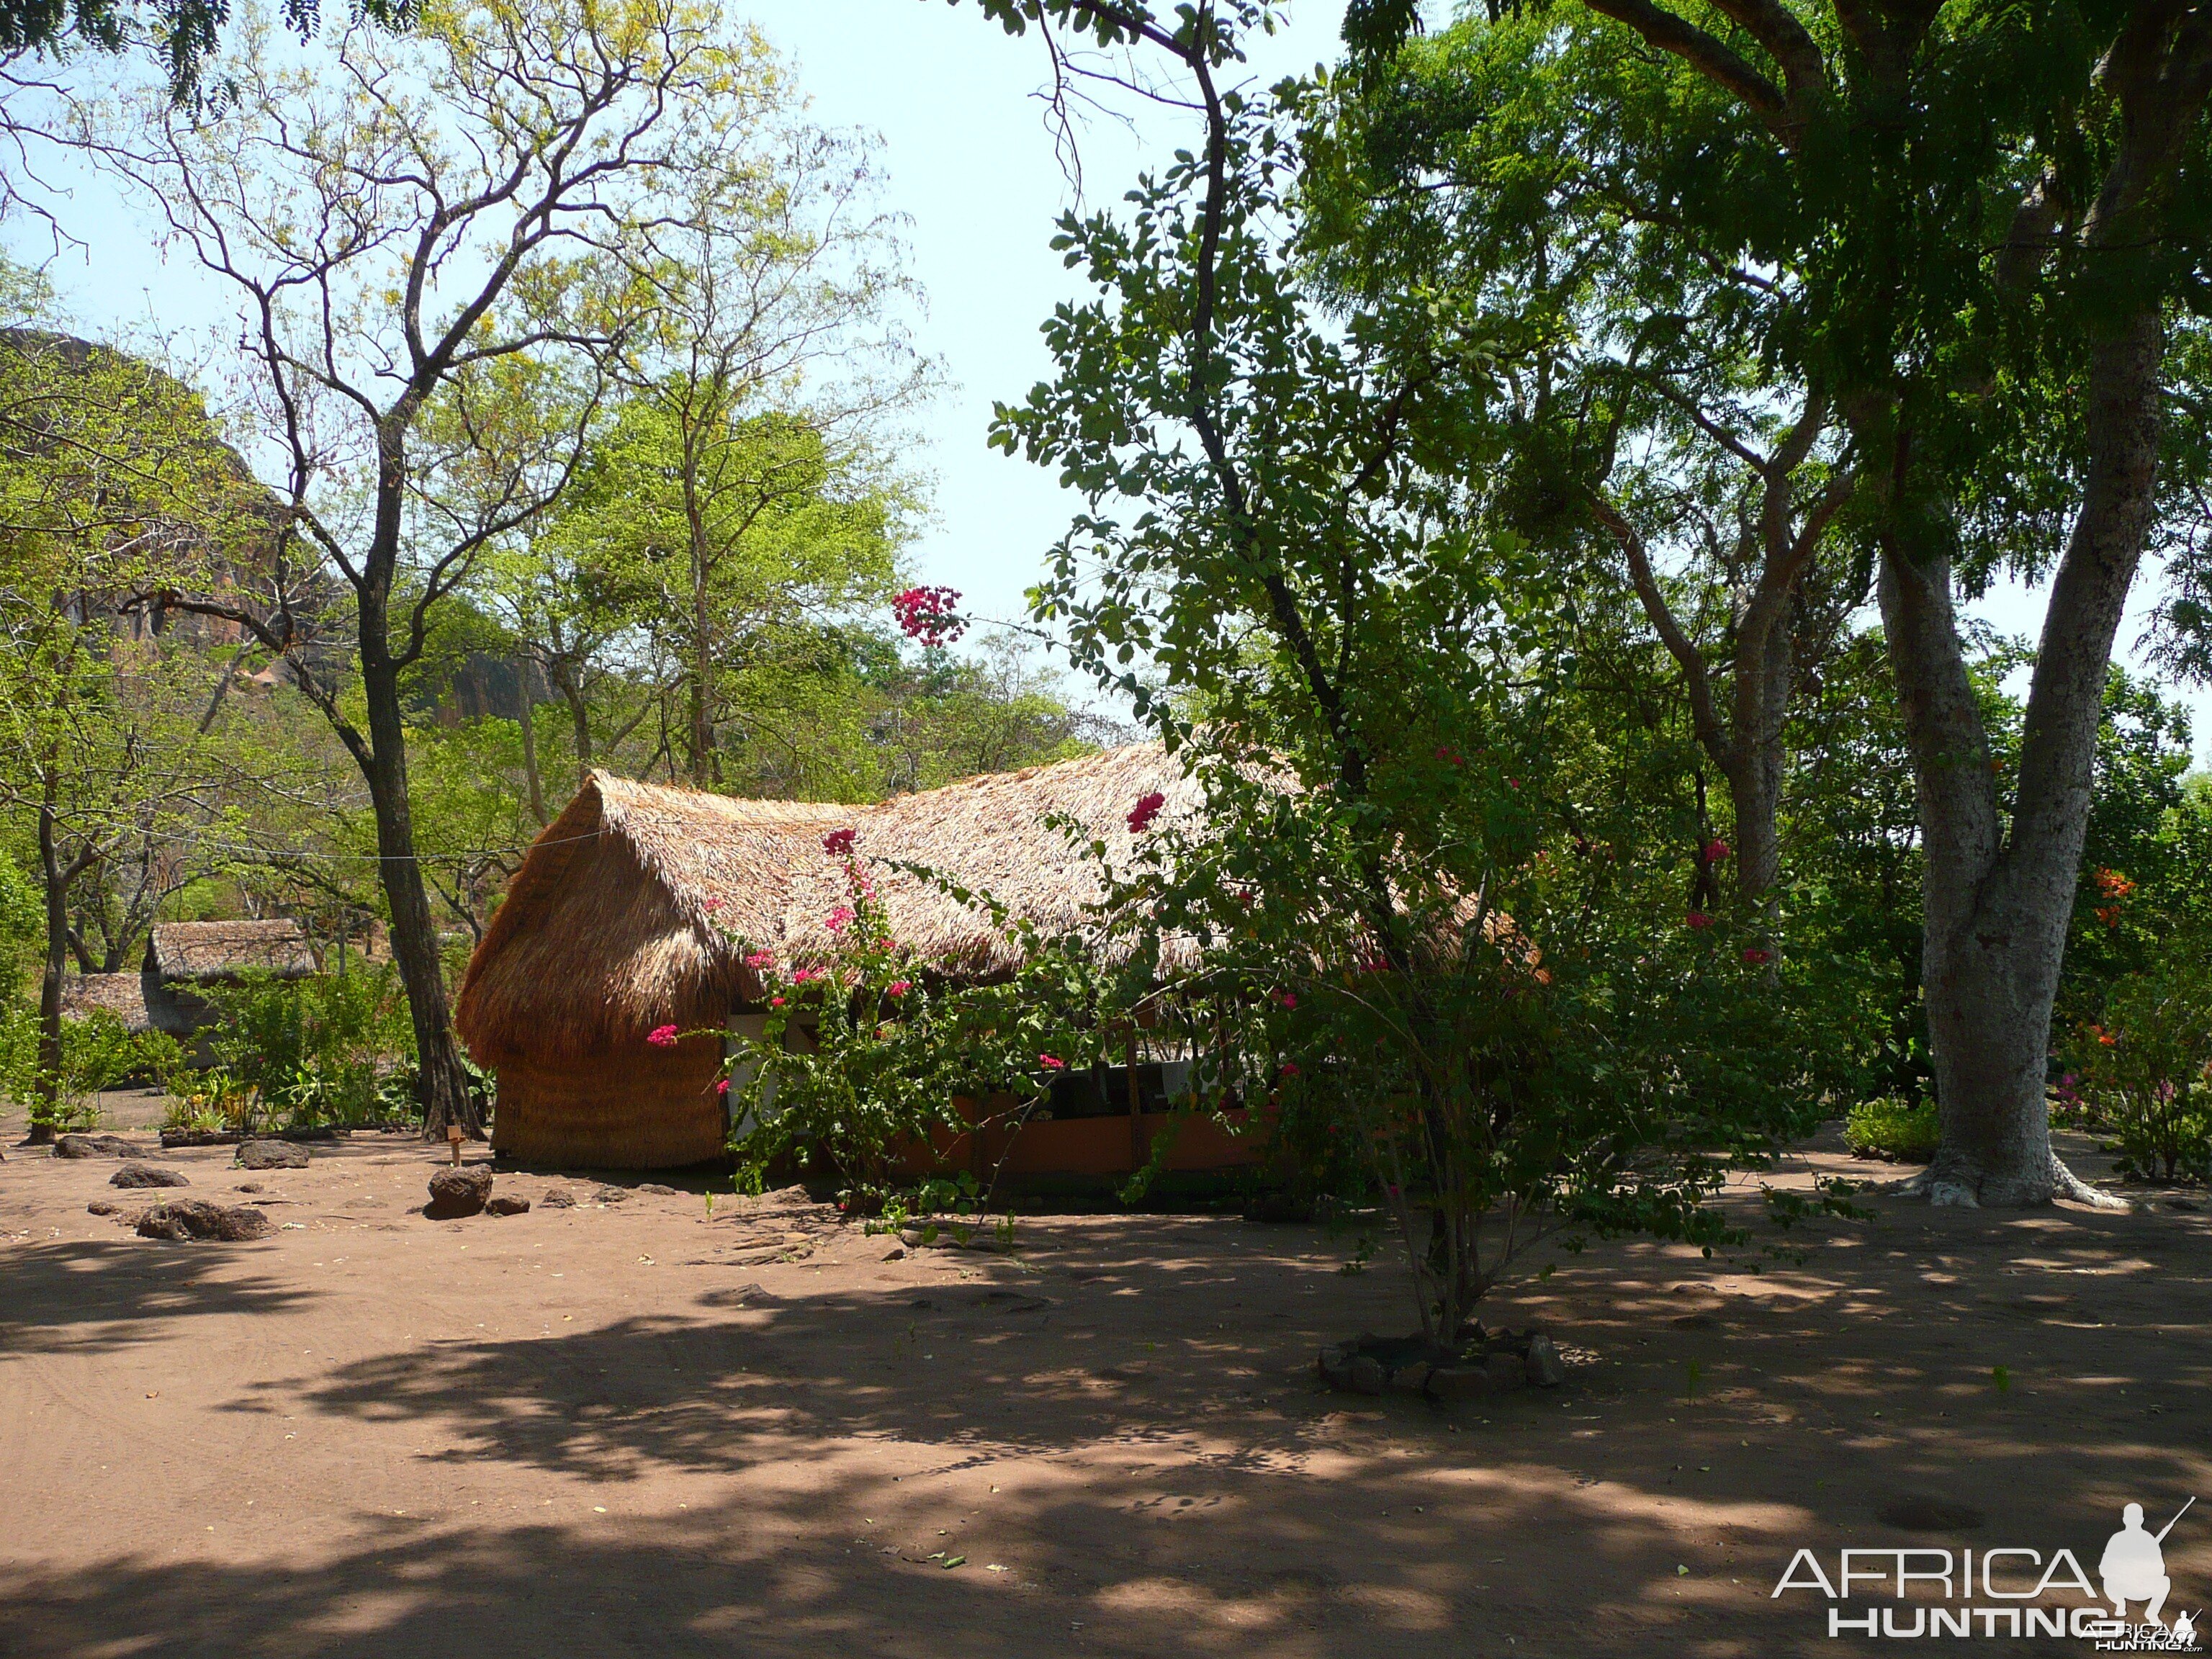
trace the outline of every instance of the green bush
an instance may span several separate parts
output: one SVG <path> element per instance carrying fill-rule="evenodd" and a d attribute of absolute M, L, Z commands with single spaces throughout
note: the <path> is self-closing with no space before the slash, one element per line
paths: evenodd
<path fill-rule="evenodd" d="M 250 1100 L 277 1126 L 296 1129 L 378 1123 L 392 1116 L 386 1083 L 411 1065 L 411 1030 L 396 970 L 386 965 L 349 973 L 288 981 L 256 974 L 234 985 L 210 988 L 205 995 L 222 1017 L 209 1045 L 222 1073 L 236 1086 L 224 1094 L 225 1101 Z"/>
<path fill-rule="evenodd" d="M 2146 1181 L 2212 1180 L 2212 971 L 2203 950 L 2184 942 L 2172 948 L 2168 961 L 2157 969 L 2124 975 L 2109 990 L 2101 1022 L 2083 1024 L 2068 1049 L 2072 1069 L 2058 1088 L 2061 1101 L 2080 1100 L 2087 1116 L 2109 1134 L 2121 1175 Z"/>
<path fill-rule="evenodd" d="M 183 1062 L 182 1051 L 173 1039 L 159 1032 L 131 1033 L 114 1013 L 98 1008 L 84 1018 L 63 1020 L 60 1073 L 54 1103 L 46 1102 L 40 1060 L 40 1025 L 36 1011 L 18 1006 L 0 1015 L 0 1082 L 11 1103 L 28 1109 L 32 1122 L 65 1130 L 94 1127 L 99 1119 L 98 1092 L 134 1076 L 166 1082 Z"/>
<path fill-rule="evenodd" d="M 1939 1134 L 1936 1104 L 1931 1101 L 1913 1104 L 1893 1096 L 1863 1102 L 1851 1109 L 1844 1121 L 1844 1139 L 1854 1155 L 1915 1164 L 1929 1162 L 1937 1148 Z"/>

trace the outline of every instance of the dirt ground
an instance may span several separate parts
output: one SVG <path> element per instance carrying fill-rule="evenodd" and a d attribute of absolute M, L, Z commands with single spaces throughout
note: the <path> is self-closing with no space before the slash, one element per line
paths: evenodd
<path fill-rule="evenodd" d="M 2126 1501 L 2144 1504 L 2154 1529 L 2193 1492 L 2207 1498 L 2166 1540 L 2173 1613 L 2212 1605 L 2209 1215 L 2161 1195 L 2136 1213 L 1984 1214 L 1874 1200 L 1877 1220 L 1799 1229 L 1805 1259 L 1716 1261 L 1645 1242 L 1597 1245 L 1485 1308 L 1491 1323 L 1540 1322 L 1573 1360 L 1568 1385 L 1454 1408 L 1318 1392 L 1312 1356 L 1325 1340 L 1408 1326 L 1410 1304 L 1388 1255 L 1347 1275 L 1351 1241 L 1317 1228 L 1177 1215 L 1025 1218 L 1012 1257 L 894 1246 L 802 1206 L 706 1201 L 701 1188 L 595 1202 L 596 1180 L 501 1173 L 496 1190 L 540 1200 L 529 1215 L 433 1223 L 419 1212 L 436 1155 L 416 1143 L 363 1134 L 296 1171 L 246 1174 L 216 1148 L 169 1155 L 195 1196 L 259 1205 L 283 1230 L 254 1245 L 154 1243 L 85 1206 L 156 1196 L 112 1189 L 112 1159 L 65 1161 L 10 1145 L 0 1169 L 0 1654 L 14 1659 L 138 1656 L 1764 1656 L 1838 1651 L 1817 1594 L 1770 1594 L 1802 1546 L 1835 1571 L 1838 1548 L 2069 1547 L 2091 1571 Z M 1978 1637 L 1975 1652 L 2089 1652 L 2094 1644 Z M 1796 1167 L 1868 1173 L 1821 1142 Z"/>

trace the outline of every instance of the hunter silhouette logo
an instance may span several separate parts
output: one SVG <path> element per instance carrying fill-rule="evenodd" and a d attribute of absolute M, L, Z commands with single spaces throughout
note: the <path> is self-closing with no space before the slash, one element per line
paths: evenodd
<path fill-rule="evenodd" d="M 2064 1638 L 2089 1642 L 2097 1652 L 2200 1652 L 2196 1612 L 2179 1612 L 2169 1625 L 2162 1614 L 2174 1587 L 2163 1555 L 2166 1540 L 2197 1502 L 2192 1496 L 2154 1533 L 2147 1529 L 2143 1505 L 2128 1503 L 2097 1560 L 2095 1583 L 2073 1550 L 2003 1546 L 1959 1551 L 1931 1547 L 1841 1549 L 1832 1578 L 1814 1550 L 1799 1548 L 1771 1593 L 1771 1600 L 1792 1591 L 1813 1591 L 1827 1600 L 1827 1636 L 1912 1639 L 1928 1637 Z M 2141 1608 L 2136 1622 L 2130 1622 L 2130 1605 Z"/>
<path fill-rule="evenodd" d="M 2162 1548 L 2164 1539 L 2195 1501 L 2193 1495 L 2155 1536 L 2143 1531 L 2143 1509 L 2140 1504 L 2129 1503 L 2123 1511 L 2123 1529 L 2112 1536 L 2100 1559 L 2100 1572 L 2106 1598 L 2112 1602 L 2116 1618 L 2124 1620 L 2129 1601 L 2144 1601 L 2143 1618 L 2147 1623 L 2164 1627 L 2160 1614 L 2172 1586 L 2164 1567 Z"/>

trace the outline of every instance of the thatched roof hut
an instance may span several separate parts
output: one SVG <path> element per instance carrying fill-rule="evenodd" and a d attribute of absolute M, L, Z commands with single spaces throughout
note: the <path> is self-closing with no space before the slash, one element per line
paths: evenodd
<path fill-rule="evenodd" d="M 115 1015 L 128 1032 L 136 1035 L 160 1029 L 149 1006 L 149 975 L 140 972 L 82 975 L 64 981 L 61 1011 L 65 1018 L 81 1019 L 98 1012 Z"/>
<path fill-rule="evenodd" d="M 305 978 L 320 970 L 312 944 L 295 920 L 284 919 L 158 924 L 151 930 L 144 969 L 166 981 L 209 982 L 238 979 L 249 971 L 265 972 L 280 978 Z"/>
<path fill-rule="evenodd" d="M 472 1056 L 500 1074 L 495 1144 L 519 1158 L 614 1167 L 668 1167 L 720 1156 L 727 1133 L 721 1099 L 713 1092 L 722 1051 L 711 1036 L 657 1049 L 644 1040 L 659 1025 L 711 1030 L 763 993 L 744 956 L 766 950 L 787 969 L 827 960 L 836 943 L 823 920 L 845 896 L 842 866 L 822 849 L 826 834 L 850 828 L 878 884 L 894 934 L 951 975 L 978 977 L 1012 967 L 1008 945 L 986 917 L 890 862 L 923 864 L 1001 902 L 1051 931 L 1080 928 L 1097 874 L 1047 818 L 1060 815 L 1080 822 L 1117 861 L 1133 844 L 1127 820 L 1136 800 L 1156 791 L 1166 798 L 1158 822 L 1186 821 L 1200 806 L 1200 788 L 1158 744 L 1138 744 L 1050 766 L 976 778 L 868 806 L 736 799 L 594 775 L 532 848 L 471 959 L 456 1005 L 455 1023 Z"/>

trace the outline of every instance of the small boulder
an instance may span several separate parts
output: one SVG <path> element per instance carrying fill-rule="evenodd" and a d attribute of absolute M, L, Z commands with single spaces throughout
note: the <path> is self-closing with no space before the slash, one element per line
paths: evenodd
<path fill-rule="evenodd" d="M 238 1167 L 253 1170 L 304 1169 L 309 1165 L 309 1154 L 305 1147 L 291 1141 L 260 1139 L 240 1143 L 235 1158 Z"/>
<path fill-rule="evenodd" d="M 660 1196 L 682 1196 L 680 1190 L 665 1184 L 647 1182 L 638 1186 L 635 1190 L 641 1194 Z"/>
<path fill-rule="evenodd" d="M 258 1182 L 246 1182 L 236 1184 L 235 1190 L 241 1193 L 258 1194 L 264 1190 L 264 1184 Z"/>
<path fill-rule="evenodd" d="M 276 1229 L 264 1212 L 249 1207 L 224 1206 L 200 1200 L 183 1200 L 157 1204 L 138 1218 L 136 1230 L 141 1237 L 173 1241 L 207 1240 L 224 1242 L 248 1242 L 269 1237 Z"/>
<path fill-rule="evenodd" d="M 423 1212 L 432 1219 L 454 1218 L 479 1213 L 485 1208 L 493 1184 L 493 1172 L 488 1166 L 478 1165 L 441 1170 L 431 1176 L 428 1184 L 430 1200 Z"/>
<path fill-rule="evenodd" d="M 486 1212 L 496 1216 L 509 1216 L 527 1213 L 532 1207 L 531 1200 L 514 1195 L 501 1194 L 488 1199 L 483 1206 Z"/>
<path fill-rule="evenodd" d="M 548 1190 L 539 1200 L 543 1206 L 550 1209 L 564 1209 L 574 1206 L 576 1201 L 572 1193 L 564 1188 L 556 1188 Z"/>
<path fill-rule="evenodd" d="M 884 1254 L 881 1260 L 888 1262 L 903 1260 L 907 1255 L 907 1249 L 902 1245 L 894 1247 Z"/>
<path fill-rule="evenodd" d="M 180 1171 L 137 1160 L 125 1162 L 110 1178 L 110 1185 L 125 1188 L 175 1188 L 185 1187 L 191 1184 L 185 1176 Z"/>
<path fill-rule="evenodd" d="M 1345 1370 L 1350 1392 L 1380 1396 L 1384 1391 L 1389 1375 L 1381 1362 L 1371 1355 L 1362 1353 L 1352 1358 Z"/>
<path fill-rule="evenodd" d="M 1494 1392 L 1488 1367 L 1481 1364 L 1432 1367 L 1426 1379 L 1426 1392 L 1434 1398 L 1449 1401 L 1485 1397 Z"/>
<path fill-rule="evenodd" d="M 593 1201 L 602 1205 L 625 1202 L 631 1196 L 629 1189 L 610 1184 L 602 1184 L 595 1189 L 592 1195 Z"/>
<path fill-rule="evenodd" d="M 77 1159 L 101 1157 L 130 1158 L 138 1150 L 124 1137 L 108 1134 L 66 1133 L 59 1136 L 55 1144 L 54 1156 L 63 1158 Z"/>
<path fill-rule="evenodd" d="M 88 1212 L 97 1216 L 112 1217 L 121 1212 L 120 1206 L 110 1201 L 95 1200 L 87 1205 Z"/>
<path fill-rule="evenodd" d="M 1528 1385 L 1528 1379 L 1525 1356 L 1510 1350 L 1490 1352 L 1486 1359 L 1486 1369 L 1490 1379 L 1492 1392 L 1501 1394 L 1519 1390 Z"/>
<path fill-rule="evenodd" d="M 1556 1346 L 1548 1337 L 1538 1334 L 1530 1339 L 1524 1363 L 1526 1381 L 1536 1387 L 1548 1389 L 1561 1386 L 1566 1379 L 1565 1364 Z"/>

